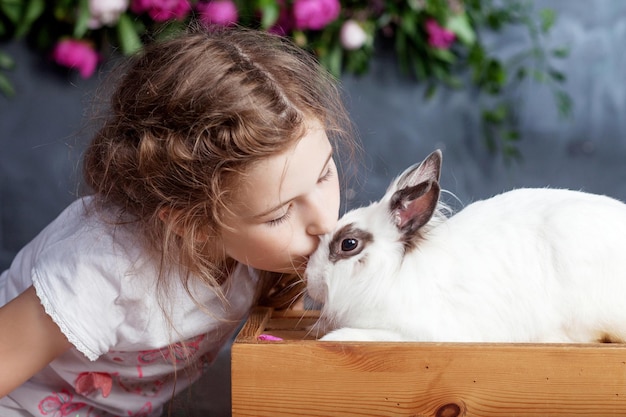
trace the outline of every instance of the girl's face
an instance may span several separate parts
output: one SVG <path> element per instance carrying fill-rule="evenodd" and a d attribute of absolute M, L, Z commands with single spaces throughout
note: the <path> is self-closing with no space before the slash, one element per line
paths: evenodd
<path fill-rule="evenodd" d="M 268 271 L 292 273 L 303 273 L 308 259 L 319 243 L 318 236 L 329 232 L 335 225 L 338 219 L 340 196 L 336 166 L 332 156 L 332 147 L 320 122 L 311 122 L 304 137 L 286 152 L 267 158 L 254 165 L 247 173 L 238 194 L 232 202 L 231 211 L 223 220 L 229 227 L 222 230 L 222 239 L 227 256 L 255 268 Z"/>

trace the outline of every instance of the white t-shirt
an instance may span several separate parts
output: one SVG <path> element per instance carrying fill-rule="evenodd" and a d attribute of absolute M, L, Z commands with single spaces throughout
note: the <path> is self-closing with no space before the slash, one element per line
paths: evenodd
<path fill-rule="evenodd" d="M 73 203 L 34 239 L 19 252 L 9 269 L 0 275 L 0 305 L 4 305 L 33 284 L 45 309 L 74 347 L 51 363 L 41 372 L 0 401 L 0 415 L 67 416 L 159 416 L 164 403 L 199 377 L 203 363 L 211 363 L 221 348 L 230 338 L 251 307 L 258 277 L 254 271 L 240 264 L 223 287 L 228 304 L 224 304 L 211 289 L 197 284 L 191 286 L 192 293 L 205 309 L 199 309 L 183 288 L 177 275 L 171 276 L 171 287 L 167 287 L 165 305 L 160 305 L 156 283 L 159 267 L 144 251 L 132 224 L 119 226 L 103 219 L 114 219 L 113 213 L 99 212 L 92 207 L 92 197 L 86 197 Z M 17 408 L 24 409 L 21 413 L 9 411 Z"/>

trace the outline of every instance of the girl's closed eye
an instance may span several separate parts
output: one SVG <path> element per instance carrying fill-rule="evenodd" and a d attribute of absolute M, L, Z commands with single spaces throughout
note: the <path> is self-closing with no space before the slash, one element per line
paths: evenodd
<path fill-rule="evenodd" d="M 270 220 L 266 222 L 269 226 L 276 226 L 282 224 L 290 218 L 292 205 L 291 207 L 291 203 L 287 208 L 286 212 L 282 215 L 274 219 Z M 325 182 L 329 180 L 333 177 L 334 173 L 332 161 L 327 167 L 322 176 L 318 179 L 317 183 L 320 184 Z"/>
<path fill-rule="evenodd" d="M 322 183 L 329 180 L 334 175 L 334 171 L 331 165 L 330 164 L 327 168 L 327 169 L 323 175 L 318 179 L 318 183 Z"/>
<path fill-rule="evenodd" d="M 276 226 L 288 220 L 290 216 L 291 210 L 291 206 L 290 204 L 286 211 L 284 214 L 277 218 L 270 220 L 266 222 L 269 226 Z"/>

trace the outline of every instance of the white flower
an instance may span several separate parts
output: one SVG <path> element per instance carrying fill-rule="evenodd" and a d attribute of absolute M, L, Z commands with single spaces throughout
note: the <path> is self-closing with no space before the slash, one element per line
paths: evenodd
<path fill-rule="evenodd" d="M 91 17 L 88 26 L 91 29 L 97 29 L 105 25 L 111 26 L 117 22 L 121 14 L 127 10 L 129 5 L 129 0 L 89 0 L 89 9 Z"/>
<path fill-rule="evenodd" d="M 360 48 L 364 45 L 367 40 L 367 34 L 361 26 L 360 24 L 355 21 L 350 19 L 350 20 L 345 21 L 341 28 L 340 35 L 341 44 L 345 49 L 350 50 L 355 50 Z"/>

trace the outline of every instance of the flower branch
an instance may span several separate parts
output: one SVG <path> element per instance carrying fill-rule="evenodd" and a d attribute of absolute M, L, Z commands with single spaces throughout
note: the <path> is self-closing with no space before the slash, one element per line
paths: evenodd
<path fill-rule="evenodd" d="M 89 78 L 112 53 L 130 54 L 142 48 L 146 42 L 182 28 L 194 19 L 205 25 L 237 25 L 265 30 L 291 38 L 300 46 L 317 55 L 322 64 L 338 77 L 343 73 L 364 74 L 380 48 L 391 46 L 396 56 L 400 67 L 407 75 L 428 86 L 426 96 L 431 96 L 439 86 L 455 88 L 471 88 L 478 94 L 495 98 L 483 112 L 486 145 L 493 150 L 500 150 L 508 156 L 516 156 L 515 142 L 518 138 L 511 103 L 507 103 L 507 94 L 530 75 L 536 81 L 548 84 L 554 93 L 557 107 L 562 114 L 569 114 L 572 103 L 561 86 L 566 77 L 552 63 L 568 55 L 564 47 L 548 52 L 544 43 L 556 17 L 551 10 L 535 11 L 532 2 L 520 0 L 500 1 L 488 0 L 248 0 L 4 0 L 0 4 L 0 40 L 22 39 L 51 58 L 52 63 L 75 70 L 84 78 Z M 523 26 L 530 35 L 531 47 L 506 62 L 487 49 L 483 37 L 489 32 L 500 32 L 511 26 Z M 10 56 L 0 50 L 0 91 L 7 96 L 15 95 L 8 76 L 14 65 Z"/>

